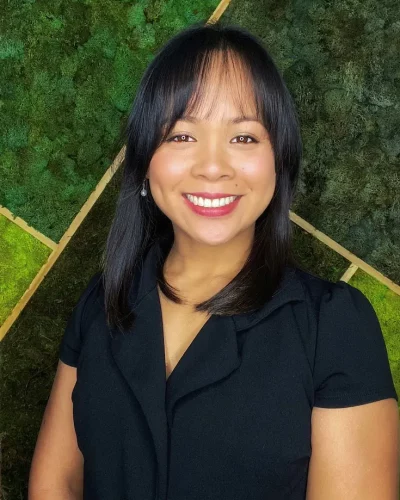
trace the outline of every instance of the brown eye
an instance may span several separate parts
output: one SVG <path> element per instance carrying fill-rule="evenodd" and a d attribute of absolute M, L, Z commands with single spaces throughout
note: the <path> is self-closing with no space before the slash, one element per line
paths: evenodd
<path fill-rule="evenodd" d="M 183 142 L 188 142 L 183 139 L 191 136 L 187 135 L 188 134 L 180 134 L 178 135 L 173 136 L 168 139 L 167 138 L 167 142 L 178 142 L 176 143 Z M 173 139 L 178 138 L 183 140 L 181 141 L 176 141 Z"/>
<path fill-rule="evenodd" d="M 236 137 L 239 138 L 239 141 L 237 141 L 238 143 L 245 144 L 249 144 L 259 142 L 252 137 L 248 135 L 240 135 Z M 246 138 L 251 139 L 251 142 L 247 142 L 246 139 Z"/>
<path fill-rule="evenodd" d="M 188 134 L 180 134 L 172 136 L 165 142 L 177 142 L 175 143 L 187 142 L 189 142 L 184 139 L 190 137 Z M 238 143 L 245 144 L 257 143 L 258 141 L 256 140 L 252 137 L 248 135 L 240 135 L 236 137 L 240 139 L 239 140 Z M 251 139 L 251 141 L 246 141 L 246 139 Z M 177 139 L 179 140 L 174 140 Z"/>

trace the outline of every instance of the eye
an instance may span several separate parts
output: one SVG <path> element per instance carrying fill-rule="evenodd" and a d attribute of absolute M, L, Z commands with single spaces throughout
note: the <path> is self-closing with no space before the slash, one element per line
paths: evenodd
<path fill-rule="evenodd" d="M 258 141 L 252 137 L 248 135 L 240 135 L 235 138 L 239 138 L 238 144 L 239 143 L 244 144 L 257 143 Z M 176 138 L 183 139 L 189 137 L 191 137 L 187 134 L 181 134 L 173 136 L 166 140 L 166 142 L 188 142 L 185 140 L 175 140 Z M 247 139 L 251 139 L 251 142 L 245 140 Z"/>
<path fill-rule="evenodd" d="M 248 135 L 240 135 L 236 137 L 240 139 L 240 140 L 236 142 L 243 144 L 246 144 L 257 143 L 258 141 L 252 137 Z M 252 142 L 246 142 L 246 138 L 251 139 Z"/>
<path fill-rule="evenodd" d="M 168 142 L 178 142 L 176 143 L 183 142 L 188 142 L 184 140 L 182 141 L 175 141 L 174 139 L 178 138 L 183 139 L 181 138 L 191 137 L 187 134 L 177 134 L 179 135 L 172 136 L 165 141 Z"/>

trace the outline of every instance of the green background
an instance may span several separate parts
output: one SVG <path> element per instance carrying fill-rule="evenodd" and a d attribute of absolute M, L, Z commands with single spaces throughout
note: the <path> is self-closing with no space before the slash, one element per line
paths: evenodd
<path fill-rule="evenodd" d="M 120 137 L 140 78 L 157 49 L 182 28 L 199 20 L 206 21 L 219 3 L 215 1 L 120 1 L 10 0 L 0 5 L 0 179 L 0 204 L 57 243 L 124 144 Z M 298 192 L 292 210 L 394 281 L 400 284 L 400 119 L 399 106 L 400 72 L 400 3 L 391 1 L 298 1 L 232 1 L 221 18 L 223 23 L 241 25 L 261 38 L 281 71 L 298 109 L 304 148 L 304 157 Z M 118 171 L 1 344 L 2 444 L 2 495 L 5 500 L 26 498 L 30 462 L 57 365 L 59 343 L 68 318 L 82 290 L 99 267 L 99 261 L 114 211 L 120 176 Z M 0 323 L 7 317 L 49 255 L 49 249 L 6 219 L 0 216 Z M 367 295 L 379 316 L 397 389 L 400 394 L 399 297 L 359 269 L 350 281 Z M 338 281 L 350 263 L 294 224 L 296 254 L 304 267 L 326 279 Z"/>

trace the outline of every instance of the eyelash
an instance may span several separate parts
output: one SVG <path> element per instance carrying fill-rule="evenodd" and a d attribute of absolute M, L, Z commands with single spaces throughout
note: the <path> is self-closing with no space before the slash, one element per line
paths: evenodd
<path fill-rule="evenodd" d="M 182 143 L 179 141 L 173 141 L 176 137 L 180 137 L 184 136 L 186 137 L 190 137 L 189 134 L 179 134 L 172 136 L 165 141 L 167 142 L 171 142 Z M 258 143 L 258 141 L 250 135 L 241 134 L 235 137 L 244 137 L 252 139 L 253 143 Z M 252 144 L 252 142 L 243 142 L 239 141 L 236 143 L 243 144 Z M 183 143 L 188 141 L 182 141 Z"/>

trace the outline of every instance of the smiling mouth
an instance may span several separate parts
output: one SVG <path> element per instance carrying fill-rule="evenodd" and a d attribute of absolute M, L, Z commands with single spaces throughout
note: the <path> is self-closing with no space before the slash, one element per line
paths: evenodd
<path fill-rule="evenodd" d="M 183 195 L 193 204 L 197 206 L 213 208 L 223 207 L 232 203 L 240 196 L 238 195 L 234 195 L 226 196 L 215 198 L 210 198 L 199 196 L 188 194 Z"/>

